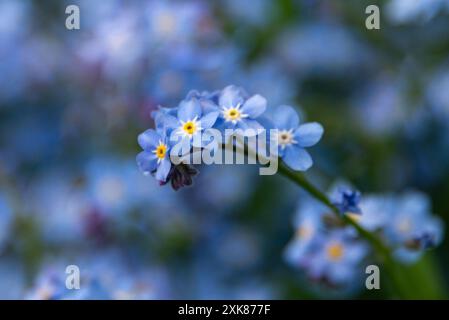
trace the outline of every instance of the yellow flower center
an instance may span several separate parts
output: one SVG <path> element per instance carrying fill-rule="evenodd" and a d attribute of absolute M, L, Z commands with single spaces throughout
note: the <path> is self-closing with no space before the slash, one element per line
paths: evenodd
<path fill-rule="evenodd" d="M 190 121 L 187 122 L 183 124 L 183 129 L 188 135 L 192 135 L 197 131 L 197 127 L 195 123 L 196 122 Z"/>
<path fill-rule="evenodd" d="M 343 246 L 339 243 L 334 243 L 330 245 L 329 245 L 327 249 L 327 254 L 329 259 L 333 261 L 337 261 L 341 259 L 343 255 L 344 251 L 344 250 Z"/>
<path fill-rule="evenodd" d="M 235 108 L 232 108 L 225 111 L 225 116 L 226 120 L 231 121 L 241 120 L 240 119 L 241 117 L 240 112 L 239 110 Z"/>
<path fill-rule="evenodd" d="M 237 105 L 239 106 L 227 108 L 223 107 L 223 111 L 222 112 L 225 119 L 227 121 L 233 122 L 234 124 L 241 120 L 241 119 L 249 117 L 248 116 L 248 115 L 241 112 L 240 109 L 240 105 Z"/>
<path fill-rule="evenodd" d="M 164 159 L 167 151 L 167 146 L 161 142 L 159 144 L 153 152 L 157 157 L 160 160 Z"/>
<path fill-rule="evenodd" d="M 228 111 L 228 116 L 230 120 L 238 120 L 240 117 L 240 113 L 237 109 L 233 108 L 229 110 Z"/>

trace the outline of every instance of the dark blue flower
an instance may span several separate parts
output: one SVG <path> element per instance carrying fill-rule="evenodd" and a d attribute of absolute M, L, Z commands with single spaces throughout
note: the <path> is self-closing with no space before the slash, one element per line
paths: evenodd
<path fill-rule="evenodd" d="M 336 195 L 334 195 L 333 204 L 337 207 L 341 214 L 361 214 L 361 210 L 359 204 L 361 199 L 361 195 L 360 191 L 343 188 L 337 191 Z"/>

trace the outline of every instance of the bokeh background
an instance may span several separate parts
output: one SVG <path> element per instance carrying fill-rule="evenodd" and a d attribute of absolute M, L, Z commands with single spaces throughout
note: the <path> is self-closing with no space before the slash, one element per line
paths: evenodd
<path fill-rule="evenodd" d="M 56 1 L 0 0 L 0 298 L 77 298 L 64 288 L 66 265 L 75 264 L 81 268 L 82 285 L 89 283 L 89 293 L 78 298 L 173 298 L 208 299 L 262 298 L 287 299 L 328 297 L 283 259 L 285 247 L 294 232 L 292 222 L 296 206 L 304 196 L 296 186 L 281 177 L 260 177 L 256 166 L 218 166 L 202 167 L 193 187 L 176 192 L 139 173 L 135 160 L 138 134 L 153 125 L 150 113 L 159 106 L 174 107 L 191 90 L 218 90 L 230 84 L 241 85 L 248 91 L 266 96 L 270 108 L 283 104 L 294 105 L 304 120 L 320 121 L 326 130 L 322 142 L 311 150 L 316 165 L 306 174 L 324 190 L 338 179 L 349 181 L 364 193 L 388 193 L 414 189 L 430 195 L 434 212 L 448 223 L 449 214 L 449 0 L 395 0 L 375 1 L 353 0 L 231 0 L 143 1 L 86 0 Z M 448 240 L 432 252 L 435 272 L 441 274 L 442 284 L 449 285 Z M 81 7 L 81 30 L 70 31 L 65 28 L 65 7 L 71 3 Z M 381 30 L 365 29 L 365 8 L 372 3 L 381 8 Z M 351 298 L 388 298 L 386 291 L 368 291 L 360 288 L 332 297 Z"/>

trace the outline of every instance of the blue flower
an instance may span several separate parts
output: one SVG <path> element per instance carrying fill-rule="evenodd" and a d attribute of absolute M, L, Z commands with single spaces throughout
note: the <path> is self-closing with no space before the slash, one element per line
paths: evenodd
<path fill-rule="evenodd" d="M 157 180 L 161 182 L 166 182 L 169 173 L 172 166 L 169 156 L 170 147 L 165 134 L 161 134 L 151 128 L 138 136 L 138 142 L 144 151 L 140 152 L 136 157 L 137 163 L 141 171 L 145 174 L 154 174 Z"/>
<path fill-rule="evenodd" d="M 359 204 L 361 199 L 361 193 L 358 191 L 345 188 L 339 188 L 333 197 L 333 204 L 337 207 L 341 214 L 362 214 Z"/>
<path fill-rule="evenodd" d="M 392 210 L 389 214 L 389 220 L 385 227 L 385 233 L 390 244 L 396 248 L 394 253 L 396 258 L 404 262 L 414 262 L 420 258 L 424 249 L 438 245 L 442 241 L 443 233 L 443 224 L 441 220 L 431 214 L 429 198 L 422 193 L 408 193 L 395 200 Z"/>
<path fill-rule="evenodd" d="M 348 237 L 344 229 L 340 229 L 326 233 L 321 233 L 316 240 L 316 246 L 307 263 L 307 273 L 313 279 L 339 286 L 351 284 L 355 279 L 361 275 L 361 270 L 360 266 L 362 262 L 368 254 L 368 246 L 364 243 L 358 240 L 354 241 L 352 238 Z"/>
<path fill-rule="evenodd" d="M 297 266 L 301 266 L 305 264 L 308 256 L 313 248 L 314 242 L 318 234 L 326 229 L 323 222 L 324 214 L 329 210 L 322 204 L 313 200 L 307 200 L 302 202 L 297 211 L 294 220 L 295 235 L 286 248 L 285 255 L 286 260 L 291 264 Z"/>
<path fill-rule="evenodd" d="M 308 123 L 300 125 L 299 116 L 291 106 L 279 106 L 274 112 L 272 118 L 274 125 L 278 130 L 276 137 L 272 137 L 277 140 L 279 146 L 278 151 L 279 155 L 288 166 L 294 170 L 304 171 L 310 168 L 313 163 L 311 156 L 309 154 L 304 148 L 315 145 L 321 138 L 324 131 L 322 126 L 317 123 Z"/>
<path fill-rule="evenodd" d="M 170 139 L 172 142 L 181 140 L 181 144 L 189 146 L 202 147 L 201 136 L 203 131 L 212 127 L 215 123 L 219 114 L 217 111 L 203 112 L 202 105 L 197 97 L 191 96 L 181 102 L 177 110 L 177 118 L 167 113 L 166 113 L 163 120 L 171 132 Z"/>
<path fill-rule="evenodd" d="M 361 215 L 348 214 L 348 216 L 354 220 L 360 225 L 364 228 L 369 231 L 376 231 L 384 228 L 386 223 L 393 204 L 393 200 L 391 196 L 383 195 L 367 195 L 362 198 L 360 202 L 359 207 L 362 213 Z"/>
<path fill-rule="evenodd" d="M 171 117 L 168 116 L 176 117 L 178 108 L 169 108 L 159 107 L 159 108 L 151 113 L 152 118 L 154 119 L 156 131 L 161 132 L 167 132 Z"/>
<path fill-rule="evenodd" d="M 235 86 L 228 86 L 223 89 L 218 99 L 218 105 L 220 113 L 219 119 L 216 126 L 221 129 L 237 129 L 248 130 L 246 129 L 260 130 L 264 129 L 263 127 L 256 119 L 265 112 L 267 104 L 266 99 L 260 95 L 257 94 L 250 97 L 248 95 L 243 89 Z"/>
<path fill-rule="evenodd" d="M 447 6 L 447 0 L 431 0 L 426 2 L 403 0 L 393 0 L 387 4 L 387 13 L 390 19 L 394 22 L 398 24 L 423 20 L 425 22 L 427 22 L 437 15 L 438 12 L 443 9 Z"/>

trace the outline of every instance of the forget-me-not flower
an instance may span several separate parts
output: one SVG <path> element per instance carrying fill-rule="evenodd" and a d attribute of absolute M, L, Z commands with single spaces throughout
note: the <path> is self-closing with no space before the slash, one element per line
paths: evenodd
<path fill-rule="evenodd" d="M 307 272 L 310 277 L 314 279 L 335 285 L 345 285 L 349 284 L 361 274 L 361 263 L 368 253 L 368 249 L 367 245 L 359 240 L 355 241 L 348 237 L 344 229 L 340 229 L 326 233 L 320 233 L 316 241 L 317 245 L 308 261 L 307 268 Z"/>
<path fill-rule="evenodd" d="M 324 130 L 320 124 L 315 122 L 311 123 L 300 124 L 300 120 L 298 115 L 292 107 L 288 106 L 279 106 L 274 112 L 272 116 L 272 120 L 278 131 L 276 137 L 278 144 L 278 151 L 279 155 L 282 159 L 291 169 L 295 170 L 304 171 L 312 167 L 313 161 L 310 155 L 304 148 L 315 145 L 322 137 Z"/>
<path fill-rule="evenodd" d="M 305 265 L 307 258 L 314 246 L 314 242 L 319 233 L 324 231 L 325 227 L 323 220 L 325 214 L 329 210 L 322 204 L 313 200 L 308 200 L 302 202 L 297 211 L 294 220 L 295 235 L 286 248 L 285 255 L 286 260 L 292 265 L 299 266 Z"/>
<path fill-rule="evenodd" d="M 199 99 L 193 96 L 186 99 L 181 102 L 177 110 L 177 117 L 166 114 L 164 120 L 171 132 L 170 139 L 173 142 L 180 142 L 188 147 L 193 146 L 198 147 L 202 147 L 201 136 L 203 131 L 212 127 L 215 123 L 219 114 L 215 111 L 204 113 Z"/>
<path fill-rule="evenodd" d="M 360 200 L 359 207 L 362 213 L 361 215 L 348 215 L 360 225 L 364 228 L 369 231 L 375 231 L 380 230 L 384 227 L 387 222 L 391 208 L 393 204 L 393 200 L 391 196 L 385 195 L 366 195 Z"/>
<path fill-rule="evenodd" d="M 341 214 L 350 214 L 352 215 L 357 214 L 361 214 L 361 210 L 359 205 L 361 198 L 361 194 L 359 191 L 346 188 L 342 187 L 333 195 L 333 204 L 337 207 Z"/>
<path fill-rule="evenodd" d="M 258 130 L 264 129 L 263 127 L 256 119 L 265 112 L 267 106 L 267 102 L 265 98 L 257 94 L 249 97 L 247 93 L 241 88 L 231 85 L 223 89 L 218 99 L 218 106 L 220 114 L 217 123 L 217 127 L 221 129 L 238 129 L 245 130 L 249 129 Z"/>
<path fill-rule="evenodd" d="M 138 142 L 144 151 L 139 153 L 136 158 L 139 167 L 144 174 L 155 174 L 156 179 L 161 182 L 165 182 L 172 166 L 169 156 L 170 147 L 168 143 L 168 140 L 165 134 L 161 134 L 152 129 L 149 129 L 138 136 Z"/>
<path fill-rule="evenodd" d="M 385 226 L 385 233 L 390 244 L 396 248 L 394 253 L 397 258 L 404 262 L 415 262 L 422 254 L 424 249 L 438 245 L 441 241 L 443 236 L 443 224 L 441 220 L 435 216 L 431 215 L 429 198 L 423 194 L 414 192 L 408 193 L 396 199 L 388 218 L 389 219 Z"/>

